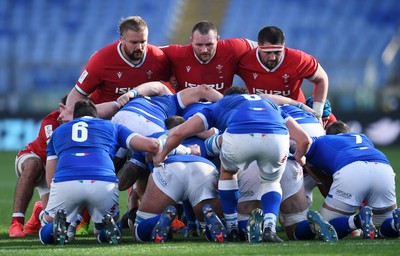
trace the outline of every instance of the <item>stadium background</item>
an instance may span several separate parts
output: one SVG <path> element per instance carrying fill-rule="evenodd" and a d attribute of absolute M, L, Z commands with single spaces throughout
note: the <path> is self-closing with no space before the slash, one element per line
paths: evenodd
<path fill-rule="evenodd" d="M 316 57 L 327 72 L 330 80 L 329 96 L 335 115 L 340 119 L 349 123 L 354 131 L 366 133 L 379 146 L 400 146 L 400 4 L 395 0 L 341 0 L 154 0 L 0 0 L 0 151 L 18 150 L 36 137 L 41 119 L 56 108 L 60 98 L 73 87 L 89 57 L 97 50 L 119 38 L 117 27 L 122 16 L 141 15 L 149 25 L 149 44 L 162 45 L 173 43 L 188 43 L 191 30 L 194 24 L 203 19 L 213 21 L 218 27 L 221 38 L 244 37 L 256 41 L 258 30 L 267 25 L 276 25 L 286 32 L 286 46 L 303 50 Z M 312 86 L 308 81 L 302 87 L 308 97 L 312 92 Z M 244 85 L 237 77 L 234 84 Z"/>

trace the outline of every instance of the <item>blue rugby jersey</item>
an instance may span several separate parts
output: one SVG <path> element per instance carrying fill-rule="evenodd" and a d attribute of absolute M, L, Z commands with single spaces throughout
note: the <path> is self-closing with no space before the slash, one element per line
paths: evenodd
<path fill-rule="evenodd" d="M 298 108 L 298 107 L 291 105 L 287 104 L 283 104 L 285 105 L 280 106 L 281 110 L 285 112 L 291 116 L 296 122 L 300 124 L 311 123 L 316 123 L 320 124 L 319 120 L 311 113 Z"/>
<path fill-rule="evenodd" d="M 163 128 L 166 129 L 164 122 L 165 119 L 171 116 L 177 115 L 178 111 L 181 111 L 185 107 L 180 100 L 179 93 L 172 95 L 157 96 L 147 97 L 138 97 L 131 100 L 126 105 L 122 107 L 120 111 L 129 111 L 134 112 L 143 116 L 147 119 L 158 125 Z"/>
<path fill-rule="evenodd" d="M 285 119 L 289 117 L 289 115 L 279 109 L 275 103 L 268 99 L 258 95 L 237 94 L 233 95 L 225 96 L 214 104 L 207 107 L 205 107 L 196 114 L 202 118 L 206 129 L 211 127 L 215 127 L 223 131 L 225 130 L 230 133 L 235 134 L 266 133 L 264 134 L 288 134 L 288 131 L 285 125 Z"/>
<path fill-rule="evenodd" d="M 129 148 L 129 141 L 135 135 L 131 130 L 122 125 L 116 124 L 110 121 L 97 118 L 87 117 L 82 117 L 70 121 L 60 126 L 52 135 L 47 148 L 47 159 L 53 159 L 58 158 L 58 162 L 53 181 L 58 182 L 73 180 L 100 180 L 104 181 L 117 182 L 113 161 L 116 150 L 120 147 Z"/>
<path fill-rule="evenodd" d="M 390 165 L 389 161 L 383 153 L 374 147 L 373 143 L 363 134 L 351 133 L 344 133 L 346 134 L 326 135 L 318 137 L 312 137 L 312 143 L 310 149 L 306 155 L 307 161 L 316 167 L 322 170 L 329 175 L 332 175 L 339 170 L 350 163 L 358 161 L 377 162 Z"/>

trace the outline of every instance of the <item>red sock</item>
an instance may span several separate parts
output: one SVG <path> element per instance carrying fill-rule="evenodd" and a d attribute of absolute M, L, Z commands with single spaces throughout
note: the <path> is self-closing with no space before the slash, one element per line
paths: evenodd
<path fill-rule="evenodd" d="M 82 219 L 83 219 L 85 223 L 89 223 L 90 221 L 90 216 L 87 208 L 86 208 L 82 215 Z"/>
<path fill-rule="evenodd" d="M 43 209 L 42 207 L 37 207 L 37 209 L 35 209 L 34 216 L 36 216 L 39 220 L 39 216 L 41 212 Z"/>
<path fill-rule="evenodd" d="M 14 222 L 18 222 L 22 224 L 23 225 L 24 225 L 25 219 L 25 217 L 12 217 L 12 224 Z"/>

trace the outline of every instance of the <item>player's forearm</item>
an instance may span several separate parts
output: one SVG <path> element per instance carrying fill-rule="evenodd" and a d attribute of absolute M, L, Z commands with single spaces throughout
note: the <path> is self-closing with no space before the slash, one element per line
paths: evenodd
<path fill-rule="evenodd" d="M 169 153 L 180 145 L 181 141 L 181 139 L 180 139 L 172 134 L 172 135 L 170 134 L 165 142 L 164 146 L 161 153 L 162 158 L 165 158 Z"/>
<path fill-rule="evenodd" d="M 138 95 L 147 96 L 154 96 L 171 95 L 172 93 L 168 88 L 167 86 L 160 82 L 147 82 L 149 83 L 144 83 L 140 85 L 133 89 L 137 91 Z"/>
<path fill-rule="evenodd" d="M 203 99 L 205 99 L 211 102 L 215 102 L 222 98 L 224 96 L 221 93 L 214 89 L 208 86 L 204 86 L 202 91 L 203 95 Z"/>
<path fill-rule="evenodd" d="M 86 99 L 88 97 L 86 97 L 80 93 L 74 88 L 73 88 L 68 95 L 66 102 L 66 106 L 71 106 L 73 108 L 76 102 L 82 99 Z"/>
<path fill-rule="evenodd" d="M 299 160 L 304 156 L 305 156 L 309 149 L 311 144 L 311 139 L 303 129 L 296 122 L 293 118 L 289 118 L 286 123 L 286 125 L 289 131 L 290 137 L 290 139 L 294 140 L 296 143 L 296 150 L 294 154 L 294 156 L 295 160 L 301 164 L 302 164 L 303 160 Z"/>
<path fill-rule="evenodd" d="M 98 117 L 104 119 L 111 119 L 113 115 L 114 115 L 118 112 L 119 108 L 116 102 L 108 102 L 104 103 L 98 104 L 95 105 L 98 113 Z"/>
<path fill-rule="evenodd" d="M 321 117 L 322 115 L 324 104 L 326 100 L 328 92 L 329 82 L 328 77 L 326 73 L 322 67 L 320 66 L 317 76 L 313 81 L 314 85 L 313 95 L 314 93 L 313 109 L 317 117 Z"/>

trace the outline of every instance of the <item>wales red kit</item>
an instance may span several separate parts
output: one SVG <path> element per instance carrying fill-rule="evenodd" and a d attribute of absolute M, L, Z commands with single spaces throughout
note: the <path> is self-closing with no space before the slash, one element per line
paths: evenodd
<path fill-rule="evenodd" d="M 298 101 L 305 103 L 305 98 L 303 93 L 301 90 L 301 85 L 304 79 L 313 79 L 317 72 L 319 67 L 318 61 L 312 56 L 304 52 L 298 50 L 285 47 L 281 62 L 274 68 L 270 70 L 261 63 L 258 55 L 257 48 L 252 50 L 243 57 L 239 63 L 238 74 L 243 80 L 250 94 L 276 94 L 291 98 Z"/>
<path fill-rule="evenodd" d="M 153 81 L 168 81 L 171 75 L 170 70 L 170 66 L 167 58 L 163 52 L 157 47 L 148 44 L 143 60 L 139 64 L 135 65 L 123 56 L 121 49 L 121 43 L 116 41 L 95 53 L 89 60 L 83 72 L 74 87 L 82 94 L 89 97 L 95 104 L 115 100 L 120 96 L 130 90 L 143 83 Z"/>
<path fill-rule="evenodd" d="M 203 62 L 196 57 L 191 44 L 182 46 L 180 45 L 171 45 L 161 48 L 165 53 L 170 61 L 173 74 L 178 81 L 179 87 L 176 91 L 182 90 L 186 88 L 193 87 L 203 84 L 207 84 L 222 93 L 226 89 L 232 86 L 233 78 L 236 72 L 239 61 L 242 56 L 253 48 L 251 42 L 246 39 L 233 38 L 233 39 L 218 40 L 217 45 L 217 49 L 215 54 L 208 62 Z"/>
<path fill-rule="evenodd" d="M 47 143 L 55 129 L 60 126 L 60 123 L 56 120 L 60 114 L 60 110 L 55 110 L 49 114 L 42 120 L 39 131 L 38 136 L 35 140 L 27 144 L 26 147 L 17 154 L 17 158 L 24 154 L 32 152 L 39 156 L 44 164 L 46 163 L 47 154 L 46 156 Z"/>

